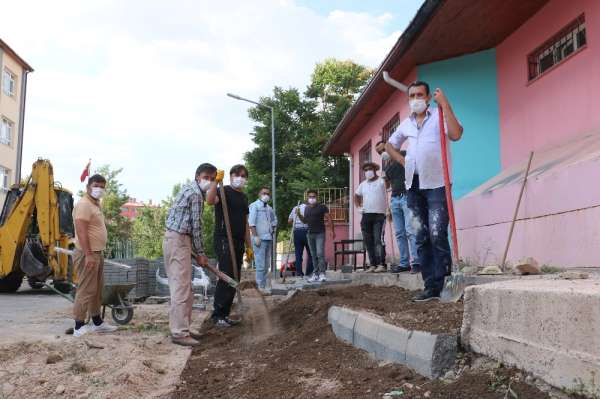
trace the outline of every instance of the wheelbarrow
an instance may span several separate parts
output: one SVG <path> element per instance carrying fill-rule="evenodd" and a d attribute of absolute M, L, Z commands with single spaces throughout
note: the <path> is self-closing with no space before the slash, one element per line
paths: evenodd
<path fill-rule="evenodd" d="M 111 315 L 114 322 L 120 325 L 124 325 L 128 323 L 132 320 L 134 312 L 133 305 L 126 299 L 128 294 L 137 285 L 134 283 L 123 283 L 119 284 L 107 285 L 103 286 L 102 299 L 102 318 L 105 319 L 106 307 L 111 308 Z"/>

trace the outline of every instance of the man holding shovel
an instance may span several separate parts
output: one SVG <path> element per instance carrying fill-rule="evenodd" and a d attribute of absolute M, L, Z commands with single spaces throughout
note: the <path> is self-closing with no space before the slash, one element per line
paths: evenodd
<path fill-rule="evenodd" d="M 408 93 L 410 116 L 402 122 L 390 138 L 385 147 L 386 152 L 397 162 L 405 166 L 407 197 L 407 203 L 413 214 L 412 226 L 416 235 L 417 253 L 425 286 L 425 290 L 412 299 L 417 302 L 439 300 L 444 284 L 444 279 L 450 269 L 452 261 L 448 237 L 449 212 L 446 197 L 440 135 L 441 123 L 447 126 L 446 133 L 451 140 L 456 141 L 462 137 L 463 130 L 442 90 L 438 88 L 432 95 L 445 116 L 444 121 L 440 120 L 439 113 L 430 109 L 429 104 L 432 98 L 428 83 L 417 81 L 408 86 Z M 405 158 L 400 152 L 401 145 L 408 140 L 408 146 Z"/>
<path fill-rule="evenodd" d="M 222 182 L 224 172 L 218 171 L 216 183 L 211 186 L 207 193 L 207 203 L 215 206 L 215 221 L 214 244 L 219 264 L 219 270 L 231 277 L 236 278 L 241 272 L 244 251 L 246 247 L 247 260 L 251 260 L 253 255 L 248 219 L 249 210 L 247 197 L 243 190 L 248 178 L 248 171 L 244 165 L 234 165 L 230 171 L 230 185 L 223 187 L 225 198 L 221 198 L 221 192 L 217 188 L 217 184 Z M 217 283 L 214 299 L 214 310 L 211 317 L 216 327 L 229 327 L 240 323 L 229 317 L 236 292 L 236 289 L 220 279 Z M 231 233 L 232 243 L 228 241 L 228 229 Z M 222 203 L 226 203 L 226 215 Z M 230 249 L 230 243 L 234 253 L 232 257 Z"/>
<path fill-rule="evenodd" d="M 173 343 L 185 346 L 198 346 L 200 335 L 190 330 L 193 301 L 192 283 L 192 253 L 196 254 L 196 261 L 201 266 L 208 266 L 208 259 L 205 255 L 202 242 L 202 217 L 204 206 L 205 192 L 212 186 L 216 186 L 215 181 L 217 170 L 212 164 L 204 163 L 197 168 L 194 181 L 182 187 L 168 213 L 163 248 L 165 268 L 167 274 L 171 299 L 171 304 L 169 314 L 169 325 Z"/>

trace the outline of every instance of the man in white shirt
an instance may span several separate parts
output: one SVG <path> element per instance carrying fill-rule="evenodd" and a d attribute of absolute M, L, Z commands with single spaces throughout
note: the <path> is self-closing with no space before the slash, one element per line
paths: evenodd
<path fill-rule="evenodd" d="M 408 191 L 407 202 L 414 216 L 412 225 L 416 238 L 418 256 L 425 287 L 425 291 L 415 296 L 414 301 L 421 302 L 438 299 L 444 284 L 444 277 L 450 273 L 452 260 L 448 238 L 448 225 L 449 219 L 445 193 L 440 136 L 440 123 L 445 123 L 447 136 L 454 142 L 462 137 L 463 129 L 455 116 L 451 106 L 441 89 L 436 89 L 432 97 L 442 109 L 445 121 L 440 121 L 438 109 L 430 109 L 429 104 L 432 98 L 428 84 L 420 80 L 409 85 L 408 92 L 410 116 L 402 122 L 392 135 L 384 148 L 393 159 L 405 166 L 406 186 Z M 408 141 L 406 157 L 400 155 L 400 149 L 404 141 Z"/>
<path fill-rule="evenodd" d="M 297 211 L 304 217 L 307 204 L 303 203 L 293 208 L 288 218 L 288 222 L 293 228 L 293 239 L 295 250 L 295 270 L 296 276 L 305 277 L 303 276 L 310 277 L 313 272 L 313 266 L 311 253 L 309 248 L 307 235 L 308 233 L 308 225 L 300 220 L 300 217 L 297 217 Z M 303 257 L 305 248 L 306 249 L 308 258 L 306 268 L 306 273 L 303 273 Z"/>
<path fill-rule="evenodd" d="M 372 162 L 367 162 L 362 167 L 365 174 L 365 179 L 358 187 L 355 193 L 355 205 L 361 208 L 362 217 L 361 222 L 361 227 L 364 244 L 368 252 L 370 267 L 367 272 L 384 272 L 386 271 L 382 240 L 382 233 L 385 221 L 386 205 L 386 189 L 384 180 L 378 175 L 379 165 Z"/>

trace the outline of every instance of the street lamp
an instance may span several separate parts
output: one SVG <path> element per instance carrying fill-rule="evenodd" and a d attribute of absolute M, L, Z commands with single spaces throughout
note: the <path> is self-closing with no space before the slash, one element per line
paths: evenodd
<path fill-rule="evenodd" d="M 276 214 L 276 194 L 275 171 L 275 136 L 274 113 L 274 108 L 270 106 L 248 99 L 232 93 L 227 93 L 227 97 L 228 96 L 234 99 L 251 103 L 264 108 L 270 109 L 271 113 L 271 145 L 272 167 L 272 177 L 271 188 L 273 208 L 274 213 Z M 277 278 L 276 277 L 276 240 L 276 234 L 274 234 L 273 240 L 272 261 L 273 275 L 273 279 Z"/>

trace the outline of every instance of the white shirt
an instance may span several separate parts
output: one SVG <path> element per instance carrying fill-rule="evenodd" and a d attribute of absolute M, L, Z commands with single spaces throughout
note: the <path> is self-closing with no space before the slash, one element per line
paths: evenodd
<path fill-rule="evenodd" d="M 386 194 L 387 196 L 384 179 L 378 176 L 375 180 L 364 180 L 358 187 L 356 191 L 356 195 L 362 196 L 362 213 L 371 213 L 386 214 Z"/>
<path fill-rule="evenodd" d="M 296 214 L 296 210 L 299 206 L 295 206 L 292 210 L 288 218 L 288 220 L 290 220 L 294 221 L 293 229 L 308 229 L 308 225 L 302 222 L 298 216 Z M 300 214 L 304 217 L 305 212 L 306 204 L 301 204 L 299 205 L 300 209 Z"/>
<path fill-rule="evenodd" d="M 419 189 L 434 189 L 444 186 L 444 180 L 440 136 L 439 113 L 438 109 L 429 107 L 426 112 L 426 116 L 422 124 L 421 128 L 418 128 L 416 119 L 414 114 L 402 122 L 390 137 L 389 142 L 393 147 L 399 150 L 404 142 L 408 140 L 408 146 L 405 161 L 405 172 L 406 186 L 407 190 L 411 188 L 414 174 L 418 172 L 419 178 Z"/>

